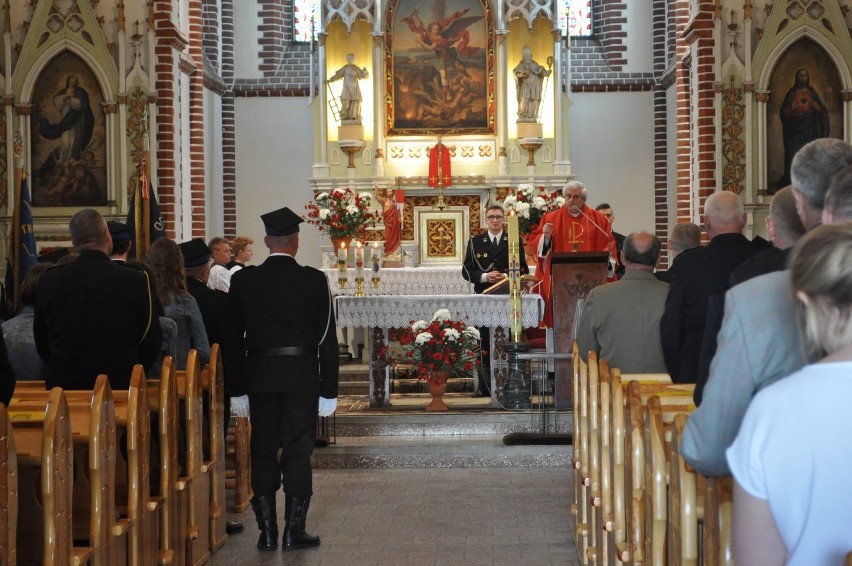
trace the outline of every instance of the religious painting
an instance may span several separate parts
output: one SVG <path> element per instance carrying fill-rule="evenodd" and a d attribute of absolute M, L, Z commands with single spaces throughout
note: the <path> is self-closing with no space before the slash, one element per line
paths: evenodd
<path fill-rule="evenodd" d="M 31 123 L 32 157 L 32 205 L 36 207 L 98 206 L 107 205 L 106 145 L 104 102 L 100 86 L 94 74 L 81 58 L 66 50 L 49 62 L 40 75 L 33 94 Z"/>
<path fill-rule="evenodd" d="M 386 68 L 386 122 L 388 135 L 480 134 L 494 132 L 493 22 L 488 0 L 399 0 L 390 2 L 387 13 Z"/>
<path fill-rule="evenodd" d="M 790 184 L 790 164 L 794 155 L 802 146 L 815 139 L 827 137 L 842 138 L 843 134 L 841 85 L 837 69 L 829 56 L 819 45 L 808 39 L 802 39 L 790 47 L 775 66 L 769 86 L 770 93 L 767 105 L 767 191 L 770 195 Z"/>

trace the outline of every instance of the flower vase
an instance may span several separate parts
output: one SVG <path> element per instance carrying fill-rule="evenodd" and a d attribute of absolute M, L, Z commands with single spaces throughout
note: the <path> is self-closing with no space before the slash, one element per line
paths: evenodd
<path fill-rule="evenodd" d="M 342 244 L 347 250 L 350 246 L 352 238 L 351 236 L 341 237 L 336 237 L 330 236 L 330 239 L 334 247 L 335 253 L 340 249 Z"/>
<path fill-rule="evenodd" d="M 437 411 L 447 411 L 448 407 L 445 403 L 442 398 L 446 391 L 446 383 L 452 372 L 440 371 L 433 371 L 427 379 L 429 393 L 432 395 L 432 402 L 426 407 L 426 411 L 434 412 Z"/>

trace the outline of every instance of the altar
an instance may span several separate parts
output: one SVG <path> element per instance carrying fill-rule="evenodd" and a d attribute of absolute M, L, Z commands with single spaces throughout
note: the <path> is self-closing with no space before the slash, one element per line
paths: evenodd
<path fill-rule="evenodd" d="M 507 295 L 445 294 L 430 294 L 426 295 L 374 295 L 361 297 L 344 295 L 335 297 L 336 324 L 341 327 L 369 327 L 368 350 L 370 374 L 370 407 L 383 407 L 391 404 L 389 389 L 390 372 L 386 361 L 376 355 L 388 342 L 388 330 L 392 328 L 404 328 L 414 320 L 430 320 L 436 311 L 443 308 L 449 310 L 453 317 L 474 326 L 486 326 L 491 328 L 492 349 L 491 362 L 491 406 L 498 409 L 501 405 L 500 394 L 509 374 L 505 345 L 510 318 L 509 300 Z M 538 327 L 544 315 L 544 302 L 539 294 L 522 294 L 522 327 L 527 328 Z"/>

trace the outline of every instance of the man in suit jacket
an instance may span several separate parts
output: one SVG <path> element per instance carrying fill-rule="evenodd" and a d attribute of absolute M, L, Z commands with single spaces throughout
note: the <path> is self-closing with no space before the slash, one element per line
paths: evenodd
<path fill-rule="evenodd" d="M 807 361 L 797 328 L 796 311 L 789 270 L 763 275 L 733 287 L 725 296 L 724 318 L 718 337 L 718 347 L 710 366 L 710 371 L 700 405 L 691 413 L 684 430 L 681 451 L 687 462 L 702 473 L 713 476 L 730 474 L 724 451 L 733 443 L 751 399 L 759 390 L 801 369 Z M 824 138 L 808 143 L 796 154 L 791 167 L 793 194 L 800 219 L 807 231 L 820 224 L 852 220 L 852 146 L 838 139 Z"/>
<path fill-rule="evenodd" d="M 103 217 L 96 210 L 84 209 L 74 215 L 69 224 L 72 243 L 80 253 L 74 261 L 54 268 L 43 274 L 39 282 L 34 315 L 34 334 L 37 351 L 48 364 L 46 383 L 48 388 L 58 386 L 67 389 L 93 389 L 97 376 L 102 373 L 108 376 L 113 389 L 128 389 L 133 365 L 142 364 L 147 370 L 159 355 L 162 336 L 155 305 L 152 301 L 152 284 L 145 273 L 110 261 L 108 254 L 112 248 L 112 240 Z"/>
<path fill-rule="evenodd" d="M 659 280 L 668 283 L 671 281 L 671 276 L 677 265 L 676 261 L 683 253 L 700 247 L 701 237 L 701 230 L 697 225 L 691 222 L 682 222 L 675 225 L 671 232 L 667 243 L 667 247 L 669 251 L 669 269 L 662 271 L 655 271 L 655 277 Z"/>
<path fill-rule="evenodd" d="M 595 210 L 601 213 L 607 220 L 615 241 L 616 253 L 620 263 L 625 240 L 625 235 L 617 232 L 613 229 L 613 226 L 616 218 L 611 206 L 609 203 L 600 203 L 595 208 Z M 624 276 L 626 269 L 624 264 L 621 262 L 615 272 L 616 278 L 620 280 Z"/>
<path fill-rule="evenodd" d="M 188 291 L 195 298 L 202 316 L 208 340 L 211 346 L 215 343 L 224 348 L 225 319 L 227 306 L 227 294 L 221 291 L 208 288 L 207 283 L 210 273 L 210 266 L 211 254 L 209 248 L 202 238 L 197 238 L 180 244 L 181 252 L 183 256 Z M 223 377 L 225 393 L 224 398 L 224 433 L 226 436 L 230 422 L 230 380 L 223 361 Z M 244 528 L 241 522 L 228 519 L 226 523 L 226 531 L 228 535 L 242 532 Z"/>
<path fill-rule="evenodd" d="M 580 352 L 585 358 L 589 351 L 594 351 L 602 358 L 606 358 L 611 367 L 616 367 L 627 373 L 658 373 L 666 371 L 660 340 L 660 322 L 668 292 L 668 284 L 657 280 L 652 273 L 659 259 L 661 243 L 657 236 L 644 232 L 635 232 L 626 237 L 620 264 L 625 265 L 625 274 L 619 282 L 595 287 L 587 296 L 582 312 L 577 337 Z"/>
<path fill-rule="evenodd" d="M 675 383 L 695 383 L 698 363 L 706 320 L 708 298 L 726 284 L 729 275 L 738 265 L 761 248 L 749 241 L 742 233 L 746 220 L 743 203 L 735 193 L 728 191 L 719 191 L 708 197 L 704 207 L 704 219 L 705 229 L 710 239 L 708 246 L 696 249 L 678 260 L 677 270 L 673 269 L 665 311 L 661 320 L 661 340 L 667 367 Z"/>
<path fill-rule="evenodd" d="M 269 258 L 260 266 L 235 272 L 229 290 L 225 343 L 225 361 L 231 384 L 232 406 L 240 415 L 247 393 L 252 427 L 251 449 L 253 498 L 251 502 L 261 532 L 257 547 L 263 550 L 275 550 L 278 532 L 275 493 L 282 484 L 285 495 L 285 532 L 282 543 L 287 550 L 317 546 L 321 541 L 304 530 L 312 489 L 311 456 L 315 445 L 317 416 L 328 416 L 335 411 L 338 392 L 338 347 L 332 299 L 325 275 L 316 269 L 299 265 L 294 258 L 298 249 L 300 218 L 287 207 L 261 216 L 267 233 L 264 242 L 271 252 Z"/>
<path fill-rule="evenodd" d="M 475 293 L 480 294 L 496 283 L 503 281 L 505 283 L 494 292 L 508 293 L 509 289 L 507 277 L 509 265 L 508 245 L 509 245 L 508 235 L 504 229 L 505 215 L 503 207 L 498 204 L 490 204 L 486 210 L 486 220 L 488 229 L 480 234 L 469 239 L 463 264 L 462 275 L 466 280 L 473 283 Z M 482 358 L 483 371 L 480 375 L 477 390 L 474 395 L 478 397 L 490 396 L 490 336 L 488 327 L 479 327 L 483 353 Z M 519 240 L 518 245 L 521 275 L 529 272 L 521 242 Z"/>

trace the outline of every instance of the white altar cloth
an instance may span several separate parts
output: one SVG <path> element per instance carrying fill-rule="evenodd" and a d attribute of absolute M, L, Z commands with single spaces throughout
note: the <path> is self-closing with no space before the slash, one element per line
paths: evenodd
<path fill-rule="evenodd" d="M 510 320 L 509 295 L 457 295 L 438 294 L 434 295 L 401 295 L 356 297 L 352 296 L 339 296 L 335 298 L 337 325 L 345 327 L 406 328 L 412 320 L 423 320 L 430 321 L 435 312 L 442 308 L 449 310 L 454 319 L 462 320 L 470 325 L 508 328 Z M 522 305 L 522 326 L 526 328 L 538 327 L 544 312 L 544 302 L 541 296 L 537 294 L 521 295 Z"/>
<path fill-rule="evenodd" d="M 492 393 L 491 407 L 498 407 L 496 384 L 497 370 L 506 374 L 506 355 L 502 338 L 510 323 L 509 295 L 394 295 L 357 297 L 353 296 L 335 296 L 336 323 L 343 327 L 370 327 L 370 338 L 367 345 L 370 364 L 370 403 L 372 407 L 381 407 L 390 403 L 389 372 L 386 363 L 375 355 L 379 348 L 387 345 L 387 328 L 406 328 L 412 320 L 431 320 L 436 311 L 443 308 L 449 310 L 454 319 L 464 321 L 469 325 L 490 327 L 492 344 L 491 366 L 492 380 L 490 389 Z M 539 326 L 544 314 L 544 301 L 539 294 L 522 295 L 522 325 L 527 328 Z"/>
<path fill-rule="evenodd" d="M 385 268 L 380 271 L 381 280 L 378 287 L 374 287 L 371 281 L 372 272 L 368 269 L 364 270 L 365 279 L 364 292 L 367 296 L 388 295 L 466 294 L 473 294 L 473 285 L 462 278 L 462 265 L 451 266 L 431 267 Z M 332 295 L 354 295 L 356 290 L 354 268 L 347 269 L 348 282 L 345 288 L 340 288 L 338 281 L 338 269 L 326 268 L 321 270 L 327 275 Z"/>

